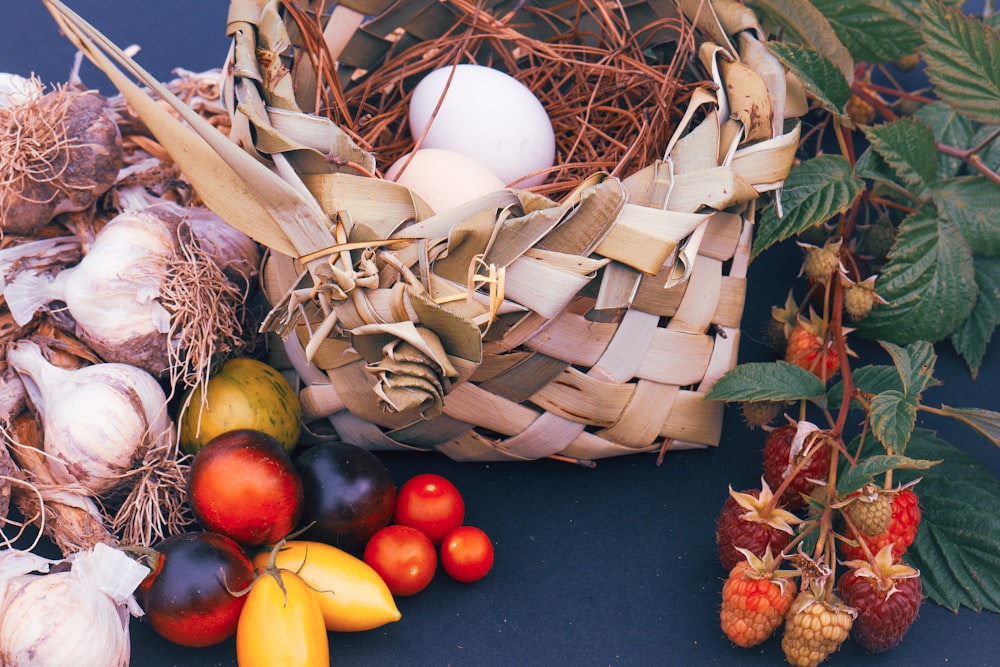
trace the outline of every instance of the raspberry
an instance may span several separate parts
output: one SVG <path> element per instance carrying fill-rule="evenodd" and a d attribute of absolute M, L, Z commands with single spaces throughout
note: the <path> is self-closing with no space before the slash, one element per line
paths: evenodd
<path fill-rule="evenodd" d="M 839 355 L 831 341 L 824 341 L 824 337 L 818 335 L 817 329 L 826 327 L 817 327 L 809 324 L 801 323 L 794 328 L 789 336 L 785 352 L 785 361 L 799 366 L 812 372 L 824 382 L 836 374 L 840 364 Z"/>
<path fill-rule="evenodd" d="M 732 642 L 746 649 L 766 641 L 781 624 L 796 594 L 796 588 L 793 580 L 778 573 L 769 572 L 761 560 L 756 568 L 752 561 L 742 560 L 732 568 L 722 590 L 722 605 L 720 613 L 720 623 L 723 630 Z"/>
<path fill-rule="evenodd" d="M 846 564 L 851 568 L 838 581 L 839 591 L 845 603 L 854 608 L 858 614 L 852 630 L 852 637 L 868 651 L 874 653 L 889 650 L 900 642 L 916 618 L 922 599 L 922 588 L 920 574 L 918 570 L 894 561 L 892 545 L 888 545 L 876 555 L 873 563 L 852 560 Z"/>
<path fill-rule="evenodd" d="M 921 518 L 918 497 L 910 487 L 891 494 L 891 519 L 887 528 L 876 536 L 850 535 L 853 539 L 865 541 L 872 556 L 888 545 L 892 545 L 895 558 L 899 560 L 915 539 Z M 863 560 L 867 558 L 864 549 L 860 544 L 856 546 L 846 543 L 840 544 L 845 560 Z"/>
<path fill-rule="evenodd" d="M 739 562 L 746 558 L 737 550 L 742 548 L 762 558 L 769 547 L 775 553 L 782 551 L 794 534 L 792 525 L 800 522 L 799 518 L 778 506 L 767 508 L 773 498 L 772 491 L 762 479 L 762 490 L 753 489 L 740 493 L 730 488 L 730 496 L 725 502 L 719 516 L 716 533 L 720 561 L 726 570 L 730 570 Z"/>
<path fill-rule="evenodd" d="M 853 500 L 846 507 L 846 512 L 853 523 L 865 536 L 874 537 L 884 532 L 888 527 L 892 518 L 892 495 L 887 493 L 879 493 L 876 488 L 867 488 L 863 491 L 852 494 Z"/>
<path fill-rule="evenodd" d="M 765 480 L 774 489 L 781 485 L 791 469 L 807 456 L 808 461 L 795 476 L 782 493 L 780 501 L 790 508 L 799 509 L 807 506 L 803 497 L 812 494 L 818 484 L 815 480 L 827 480 L 832 453 L 831 447 L 825 444 L 823 440 L 808 435 L 808 422 L 801 422 L 806 426 L 803 430 L 803 436 L 796 440 L 799 429 L 798 423 L 792 423 L 771 430 L 765 442 L 763 454 Z"/>
<path fill-rule="evenodd" d="M 777 417 L 781 410 L 783 403 L 774 401 L 744 401 L 740 405 L 745 423 L 752 429 L 759 426 L 767 426 Z"/>
<path fill-rule="evenodd" d="M 764 326 L 762 332 L 762 340 L 767 347 L 773 352 L 775 356 L 783 356 L 787 346 L 788 340 L 785 331 L 785 324 L 772 317 Z"/>
<path fill-rule="evenodd" d="M 852 320 L 856 321 L 862 319 L 868 315 L 875 303 L 874 292 L 861 285 L 851 285 L 844 290 L 844 308 Z"/>
<path fill-rule="evenodd" d="M 803 592 L 796 598 L 786 618 L 782 646 L 787 662 L 797 667 L 815 667 L 825 660 L 829 655 L 839 649 L 848 636 L 855 617 L 853 609 L 844 605 L 834 595 L 830 601 L 819 600 L 812 592 Z"/>
<path fill-rule="evenodd" d="M 840 262 L 838 253 L 840 245 L 839 241 L 822 247 L 812 246 L 808 248 L 802 267 L 802 273 L 808 278 L 816 282 L 824 282 L 839 269 Z"/>
<path fill-rule="evenodd" d="M 876 113 L 874 107 L 868 102 L 855 95 L 851 95 L 845 107 L 846 114 L 856 123 L 862 125 L 870 125 L 874 120 Z"/>
<path fill-rule="evenodd" d="M 861 239 L 862 243 L 862 249 L 867 253 L 877 258 L 883 258 L 887 256 L 895 242 L 897 234 L 897 230 L 888 217 L 882 217 L 863 231 Z"/>

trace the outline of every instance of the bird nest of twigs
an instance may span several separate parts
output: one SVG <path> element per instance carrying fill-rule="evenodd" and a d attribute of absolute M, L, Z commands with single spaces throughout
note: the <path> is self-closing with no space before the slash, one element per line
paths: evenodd
<path fill-rule="evenodd" d="M 576 188 L 586 178 L 600 171 L 620 178 L 662 158 L 692 89 L 702 82 L 696 69 L 687 67 L 696 45 L 692 26 L 681 16 L 660 19 L 641 26 L 631 26 L 626 15 L 615 3 L 570 3 L 551 9 L 523 6 L 504 15 L 492 15 L 470 2 L 451 0 L 457 21 L 442 36 L 404 47 L 401 39 L 387 52 L 380 66 L 369 71 L 355 70 L 345 82 L 324 41 L 319 17 L 300 10 L 294 2 L 283 3 L 303 42 L 296 57 L 308 57 L 320 83 L 314 113 L 330 118 L 374 157 L 381 171 L 419 144 L 420 137 L 411 136 L 406 114 L 414 85 L 434 69 L 464 63 L 476 63 L 505 71 L 529 88 L 547 109 L 556 138 L 556 162 L 545 182 L 530 189 L 556 199 Z M 527 34 L 527 25 L 535 32 L 543 25 L 544 40 Z M 575 14 L 568 18 L 554 10 L 575 6 Z"/>

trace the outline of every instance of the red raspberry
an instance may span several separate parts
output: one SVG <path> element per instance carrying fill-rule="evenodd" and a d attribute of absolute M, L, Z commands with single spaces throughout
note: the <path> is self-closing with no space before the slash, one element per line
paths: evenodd
<path fill-rule="evenodd" d="M 892 518 L 887 528 L 881 533 L 875 536 L 866 536 L 862 534 L 849 535 L 854 540 L 864 540 L 873 556 L 879 552 L 887 545 L 892 545 L 894 556 L 898 561 L 915 539 L 921 518 L 918 498 L 912 488 L 904 488 L 893 495 L 892 502 Z M 841 547 L 845 560 L 863 560 L 867 558 L 864 549 L 861 545 L 855 546 L 842 542 Z"/>
<path fill-rule="evenodd" d="M 799 366 L 813 373 L 824 382 L 833 377 L 839 368 L 840 364 L 839 354 L 831 341 L 826 341 L 815 329 L 804 324 L 800 324 L 793 329 L 789 336 L 785 352 L 785 361 Z"/>
<path fill-rule="evenodd" d="M 875 556 L 874 562 L 860 561 L 851 561 L 847 563 L 850 568 L 838 581 L 839 591 L 845 603 L 854 608 L 858 614 L 852 630 L 852 637 L 869 652 L 880 652 L 888 650 L 899 644 L 917 616 L 922 599 L 922 589 L 919 571 L 896 561 L 892 553 L 892 545 L 888 545 Z"/>
<path fill-rule="evenodd" d="M 780 499 L 788 508 L 797 509 L 805 507 L 806 503 L 803 497 L 812 494 L 817 485 L 817 480 L 825 481 L 828 477 L 832 454 L 832 449 L 822 440 L 818 440 L 804 430 L 803 436 L 796 442 L 796 436 L 799 430 L 798 423 L 791 423 L 770 431 L 766 439 L 763 453 L 765 481 L 773 488 L 778 488 L 783 482 L 787 475 L 805 456 L 808 460 L 787 486 Z"/>
<path fill-rule="evenodd" d="M 770 568 L 762 563 L 772 558 L 766 558 L 762 561 L 742 560 L 733 567 L 723 587 L 720 620 L 721 627 L 731 641 L 739 646 L 748 648 L 766 641 L 781 624 L 796 594 L 796 588 L 794 580 L 777 572 L 769 572 Z"/>
<path fill-rule="evenodd" d="M 787 662 L 796 667 L 815 667 L 825 660 L 829 655 L 839 649 L 848 636 L 855 617 L 854 609 L 846 606 L 835 596 L 829 601 L 818 599 L 813 592 L 802 591 L 794 602 L 786 619 L 782 645 Z"/>
<path fill-rule="evenodd" d="M 737 549 L 742 548 L 762 558 L 769 547 L 775 554 L 783 550 L 794 534 L 792 525 L 800 522 L 800 518 L 778 506 L 767 508 L 774 496 L 764 480 L 760 491 L 754 489 L 739 493 L 730 488 L 730 496 L 725 502 L 718 518 L 717 535 L 720 562 L 727 571 L 746 558 Z"/>

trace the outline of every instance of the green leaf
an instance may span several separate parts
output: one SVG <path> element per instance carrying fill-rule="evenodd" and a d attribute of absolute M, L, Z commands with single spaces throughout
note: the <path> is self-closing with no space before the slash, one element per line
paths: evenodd
<path fill-rule="evenodd" d="M 873 433 L 889 452 L 903 453 L 906 449 L 911 434 L 916 422 L 917 398 L 907 396 L 898 391 L 890 390 L 876 395 L 871 401 L 869 414 Z"/>
<path fill-rule="evenodd" d="M 958 408 L 942 405 L 940 411 L 943 415 L 951 417 L 971 427 L 987 438 L 996 446 L 1000 446 L 1000 413 L 988 410 L 976 408 Z"/>
<path fill-rule="evenodd" d="M 872 146 L 893 170 L 901 181 L 916 195 L 920 195 L 935 178 L 935 166 L 937 162 L 937 148 L 934 134 L 930 127 L 919 118 L 904 118 L 877 126 L 861 128 Z"/>
<path fill-rule="evenodd" d="M 780 30 L 783 40 L 810 47 L 825 56 L 834 63 L 848 82 L 853 81 L 854 63 L 850 53 L 840 40 L 827 19 L 807 0 L 747 0 L 746 4 L 753 9 L 761 20 Z"/>
<path fill-rule="evenodd" d="M 846 467 L 842 472 L 838 473 L 837 490 L 838 496 L 843 497 L 861 488 L 866 484 L 875 482 L 875 477 L 881 475 L 890 470 L 925 470 L 937 465 L 941 461 L 933 461 L 895 455 L 871 455 L 863 458 L 854 466 Z M 856 440 L 851 447 L 857 447 Z"/>
<path fill-rule="evenodd" d="M 903 393 L 903 386 L 898 372 L 894 366 L 882 365 L 869 365 L 852 370 L 852 378 L 856 388 L 863 393 L 874 395 L 885 391 L 894 390 Z M 832 406 L 839 406 L 843 399 L 844 384 L 842 380 L 834 384 L 828 392 L 827 403 Z M 852 402 L 852 408 L 861 408 L 860 403 Z"/>
<path fill-rule="evenodd" d="M 836 214 L 846 211 L 863 190 L 864 183 L 852 174 L 849 162 L 840 156 L 830 155 L 821 155 L 802 162 L 791 169 L 784 182 L 782 200 L 784 215 L 779 218 L 774 206 L 769 207 L 762 216 L 753 242 L 752 257 L 756 256 L 772 245 L 825 221 Z"/>
<path fill-rule="evenodd" d="M 978 289 L 978 294 L 975 307 L 970 315 L 951 336 L 951 343 L 969 366 L 973 380 L 977 377 L 979 368 L 986 353 L 987 347 L 994 331 L 1000 322 L 1000 260 L 992 259 L 974 259 L 975 279 Z"/>
<path fill-rule="evenodd" d="M 860 156 L 855 165 L 854 172 L 857 177 L 875 181 L 872 189 L 872 193 L 898 200 L 908 201 L 914 198 L 882 156 L 869 145 Z"/>
<path fill-rule="evenodd" d="M 888 262 L 876 284 L 877 293 L 890 303 L 876 306 L 869 315 L 858 323 L 858 334 L 902 345 L 919 340 L 938 342 L 952 333 L 971 314 L 977 293 L 971 251 L 954 222 L 937 219 L 934 207 L 927 205 L 901 222 L 898 236 Z"/>
<path fill-rule="evenodd" d="M 922 518 L 916 541 L 907 552 L 907 559 L 921 571 L 924 592 L 936 602 L 954 611 L 963 606 L 976 610 L 1000 611 L 1000 483 L 990 471 L 973 457 L 940 439 L 930 431 L 916 428 L 908 450 L 910 456 L 921 459 L 942 461 L 939 465 L 919 474 L 922 479 L 915 489 L 920 499 Z M 894 481 L 907 482 L 918 476 L 916 472 L 904 470 L 894 474 Z"/>
<path fill-rule="evenodd" d="M 1000 208 L 1000 187 L 982 176 L 969 176 L 942 181 L 932 187 L 934 200 L 942 216 L 955 222 L 970 245 L 974 253 L 991 258 L 1000 258 L 1000 228 L 997 213 Z"/>
<path fill-rule="evenodd" d="M 811 95 L 828 111 L 850 122 L 844 113 L 845 106 L 850 97 L 850 88 L 847 80 L 842 73 L 826 56 L 811 48 L 786 42 L 770 41 L 766 45 L 784 65 L 794 72 L 803 84 L 807 92 Z"/>
<path fill-rule="evenodd" d="M 921 7 L 923 21 L 921 27 L 923 39 L 922 56 L 927 65 L 926 72 L 939 97 L 960 112 L 977 121 L 995 124 L 1000 123 L 1000 36 L 976 17 L 965 15 L 959 7 L 950 7 L 934 1 L 925 1 Z"/>
<path fill-rule="evenodd" d="M 918 341 L 903 348 L 884 341 L 879 341 L 882 346 L 889 354 L 892 359 L 903 387 L 902 394 L 908 397 L 917 398 L 926 387 L 936 383 L 933 374 L 937 358 L 932 345 L 925 341 Z"/>
<path fill-rule="evenodd" d="M 825 386 L 814 374 L 796 365 L 778 360 L 778 362 L 756 362 L 741 364 L 728 372 L 715 383 L 706 397 L 710 400 L 739 401 L 780 401 L 817 398 L 825 393 Z"/>
<path fill-rule="evenodd" d="M 876 63 L 894 61 L 915 51 L 921 42 L 916 23 L 907 21 L 905 16 L 894 3 L 887 0 L 813 0 L 813 4 L 830 22 L 834 30 L 855 60 Z"/>
<path fill-rule="evenodd" d="M 961 149 L 972 148 L 973 124 L 966 118 L 944 103 L 933 103 L 922 106 L 916 115 L 930 126 L 936 140 L 941 143 Z M 941 153 L 938 157 L 935 180 L 942 180 L 956 176 L 964 164 L 961 159 Z"/>

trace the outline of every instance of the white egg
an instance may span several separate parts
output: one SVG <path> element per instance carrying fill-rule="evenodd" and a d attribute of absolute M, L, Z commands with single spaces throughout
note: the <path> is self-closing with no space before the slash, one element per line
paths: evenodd
<path fill-rule="evenodd" d="M 407 165 L 410 152 L 400 158 L 386 171 L 385 177 L 407 187 L 425 201 L 435 213 L 441 213 L 480 196 L 503 189 L 506 183 L 482 165 L 461 154 L 442 149 L 424 148 L 413 153 L 413 157 Z"/>
<path fill-rule="evenodd" d="M 546 173 L 521 180 L 525 175 L 552 167 L 555 156 L 555 139 L 551 122 L 543 106 L 531 90 L 506 73 L 480 65 L 464 64 L 455 67 L 452 80 L 448 83 L 453 67 L 440 68 L 427 75 L 414 89 L 409 109 L 409 123 L 414 140 L 418 140 L 433 115 L 433 121 L 422 143 L 421 148 L 441 148 L 461 153 L 485 166 L 508 185 L 524 188 L 543 183 Z M 434 111 L 444 92 L 444 98 L 439 109 Z"/>

